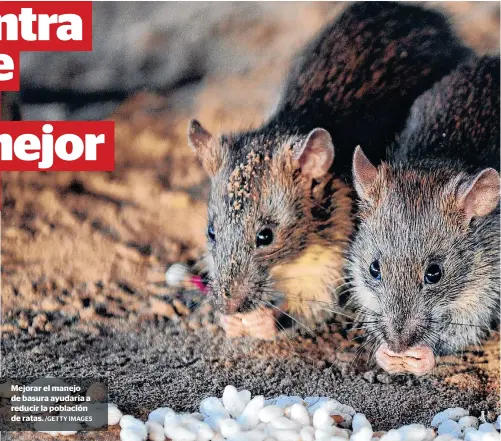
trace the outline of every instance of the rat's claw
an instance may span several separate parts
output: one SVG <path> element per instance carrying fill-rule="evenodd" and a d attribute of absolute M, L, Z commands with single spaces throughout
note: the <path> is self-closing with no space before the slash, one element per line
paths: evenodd
<path fill-rule="evenodd" d="M 240 337 L 244 335 L 246 330 L 242 323 L 242 320 L 238 317 L 230 315 L 221 315 L 220 322 L 222 327 L 226 334 L 230 338 L 235 338 Z"/>

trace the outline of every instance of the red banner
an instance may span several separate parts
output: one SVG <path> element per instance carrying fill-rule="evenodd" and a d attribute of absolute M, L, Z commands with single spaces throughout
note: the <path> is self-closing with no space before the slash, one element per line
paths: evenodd
<path fill-rule="evenodd" d="M 0 171 L 112 171 L 114 167 L 114 121 L 85 122 L 64 121 L 60 122 L 41 122 L 23 121 L 21 122 L 0 122 Z"/>
<path fill-rule="evenodd" d="M 92 2 L 54 1 L 50 2 L 43 1 L 21 2 L 1 1 L 0 6 L 0 52 L 7 51 L 11 52 L 28 51 L 92 51 Z"/>

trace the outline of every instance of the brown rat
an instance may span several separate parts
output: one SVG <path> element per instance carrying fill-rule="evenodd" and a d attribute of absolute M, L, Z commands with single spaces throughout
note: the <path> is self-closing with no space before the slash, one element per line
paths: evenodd
<path fill-rule="evenodd" d="M 230 335 L 241 335 L 243 323 L 249 322 L 248 333 L 262 336 L 261 329 L 276 329 L 273 321 L 278 317 L 268 311 L 282 312 L 291 319 L 303 322 L 303 326 L 322 320 L 333 311 L 336 290 L 342 286 L 345 254 L 353 228 L 351 188 L 349 182 L 352 152 L 357 143 L 366 146 L 372 158 L 384 158 L 387 143 L 403 128 L 407 112 L 415 98 L 453 68 L 469 52 L 457 40 L 443 16 L 417 6 L 388 2 L 360 2 L 350 6 L 298 55 L 292 66 L 279 105 L 272 117 L 257 130 L 214 137 L 195 120 L 189 126 L 189 142 L 211 179 L 208 235 L 212 296 L 216 307 L 225 314 L 223 324 Z"/>
<path fill-rule="evenodd" d="M 435 364 L 434 355 L 455 352 L 479 341 L 499 319 L 499 225 L 500 66 L 499 57 L 485 57 L 465 62 L 416 100 L 405 128 L 385 163 L 375 168 L 359 149 L 355 153 L 353 163 L 354 183 L 361 200 L 359 214 L 361 221 L 350 251 L 350 272 L 353 279 L 353 295 L 360 309 L 361 320 L 378 349 L 376 359 L 389 372 L 408 371 L 418 374 L 429 372 Z"/>

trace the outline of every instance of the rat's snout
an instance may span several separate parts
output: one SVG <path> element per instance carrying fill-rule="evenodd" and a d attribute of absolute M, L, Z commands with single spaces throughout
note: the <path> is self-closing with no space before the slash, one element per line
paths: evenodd
<path fill-rule="evenodd" d="M 384 339 L 386 342 L 390 350 L 396 353 L 401 353 L 414 346 L 420 342 L 422 335 L 422 331 L 421 320 L 418 318 L 408 318 L 398 317 L 400 318 L 390 320 L 386 328 L 383 332 Z"/>
<path fill-rule="evenodd" d="M 222 285 L 215 287 L 214 292 L 218 309 L 223 313 L 229 315 L 244 312 L 245 306 L 248 302 L 250 291 L 247 283 L 232 282 L 228 284 Z"/>

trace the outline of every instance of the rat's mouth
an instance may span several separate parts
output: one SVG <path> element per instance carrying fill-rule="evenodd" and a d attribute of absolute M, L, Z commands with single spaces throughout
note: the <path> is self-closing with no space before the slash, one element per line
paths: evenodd
<path fill-rule="evenodd" d="M 431 348 L 427 346 L 421 345 L 412 347 L 402 352 L 397 353 L 390 350 L 387 344 L 383 343 L 378 349 L 376 353 L 376 359 L 379 366 L 389 373 L 393 374 L 400 373 L 412 373 L 418 376 L 424 375 L 430 372 L 435 367 L 435 357 Z"/>

